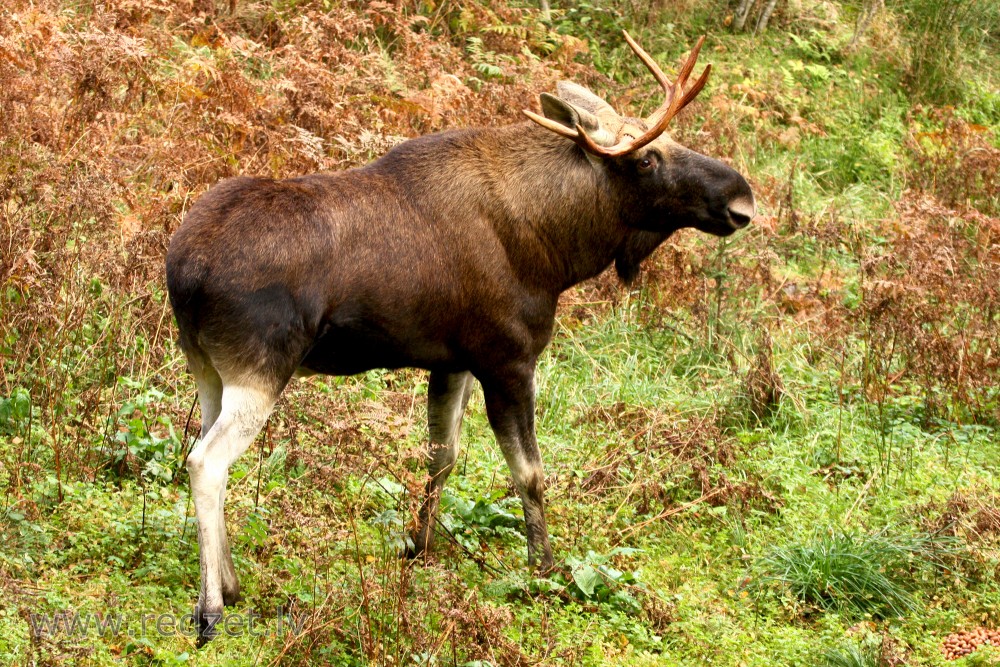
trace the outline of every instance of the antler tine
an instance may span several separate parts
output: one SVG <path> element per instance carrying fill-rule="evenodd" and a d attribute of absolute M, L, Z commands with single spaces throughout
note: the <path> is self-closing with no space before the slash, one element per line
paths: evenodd
<path fill-rule="evenodd" d="M 666 94 L 671 92 L 672 84 L 658 65 L 646 51 L 631 37 L 627 31 L 623 30 L 623 34 L 627 43 L 660 84 Z"/>
<path fill-rule="evenodd" d="M 527 110 L 522 110 L 522 113 L 531 120 L 543 127 L 560 135 L 574 140 L 579 143 L 580 136 L 579 125 L 577 131 L 572 130 L 556 122 Z"/>
<path fill-rule="evenodd" d="M 577 124 L 575 130 L 569 128 L 549 119 L 527 110 L 522 110 L 523 114 L 530 119 L 544 128 L 552 131 L 562 136 L 572 140 L 586 150 L 596 155 L 605 156 L 611 156 L 621 154 L 612 152 L 617 146 L 610 149 L 595 143 L 591 137 L 587 134 L 583 127 Z"/>
<path fill-rule="evenodd" d="M 699 39 L 689 55 L 678 76 L 678 83 L 683 87 L 686 83 L 688 78 L 693 70 L 700 53 L 700 51 L 705 40 L 705 36 L 703 34 Z"/>
<path fill-rule="evenodd" d="M 678 105 L 677 111 L 683 108 L 699 94 L 705 85 L 711 70 L 711 64 L 705 66 L 705 68 L 699 78 L 695 83 L 684 95 Z"/>
<path fill-rule="evenodd" d="M 662 113 L 671 118 L 690 102 L 704 86 L 712 65 L 707 66 L 691 90 L 698 92 L 689 93 L 678 99 L 678 94 L 682 92 L 695 65 L 705 39 L 704 35 L 699 39 L 679 72 L 677 80 L 668 91 L 668 96 L 658 109 L 650 115 L 648 121 L 657 124 Z"/>

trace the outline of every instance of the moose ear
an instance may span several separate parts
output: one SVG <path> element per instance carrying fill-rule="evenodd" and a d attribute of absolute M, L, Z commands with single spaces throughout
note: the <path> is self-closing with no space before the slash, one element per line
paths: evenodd
<path fill-rule="evenodd" d="M 595 131 L 600 127 L 600 123 L 596 116 L 584 109 L 580 108 L 561 98 L 547 93 L 541 93 L 540 98 L 542 111 L 545 117 L 575 131 L 578 125 L 588 131 Z"/>
<path fill-rule="evenodd" d="M 607 102 L 585 87 L 568 81 L 559 81 L 557 84 L 557 93 L 560 98 L 572 104 L 577 107 L 588 111 L 593 114 L 610 113 L 617 115 L 612 108 Z"/>
<path fill-rule="evenodd" d="M 543 93 L 540 96 L 541 109 L 546 120 L 535 117 L 533 119 L 544 127 L 561 135 L 570 138 L 579 143 L 578 128 L 581 128 L 591 141 L 600 146 L 613 146 L 617 140 L 615 130 L 602 125 L 602 119 L 588 109 L 560 96 Z M 581 87 L 566 83 L 562 86 L 571 85 L 591 96 L 599 102 L 598 98 Z M 614 114 L 614 118 L 602 117 L 614 126 L 618 114 Z M 584 150 L 590 156 L 589 148 Z M 527 111 L 529 118 L 534 115 Z M 570 90 L 564 86 L 563 90 Z M 546 121 L 551 122 L 547 126 Z M 563 130 L 556 126 L 562 126 Z"/>

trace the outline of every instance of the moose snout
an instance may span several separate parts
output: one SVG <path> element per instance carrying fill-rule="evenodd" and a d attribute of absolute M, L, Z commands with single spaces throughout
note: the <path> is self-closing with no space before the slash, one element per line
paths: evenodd
<path fill-rule="evenodd" d="M 698 220 L 691 225 L 710 234 L 727 236 L 747 226 L 756 215 L 756 202 L 751 186 L 741 174 L 724 162 L 682 147 L 673 153 L 679 177 L 674 182 L 684 185 L 681 194 L 674 193 L 670 203 L 676 212 L 688 206 Z M 701 198 L 691 198 L 690 193 L 701 192 Z"/>
<path fill-rule="evenodd" d="M 747 226 L 755 216 L 756 212 L 754 197 L 750 196 L 741 196 L 734 199 L 729 203 L 728 208 L 729 221 L 734 229 L 740 229 Z"/>

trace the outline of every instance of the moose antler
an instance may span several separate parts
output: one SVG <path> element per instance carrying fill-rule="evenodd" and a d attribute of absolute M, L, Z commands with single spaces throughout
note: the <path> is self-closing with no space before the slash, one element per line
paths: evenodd
<path fill-rule="evenodd" d="M 626 32 L 625 37 L 629 45 L 659 82 L 667 98 L 659 108 L 648 117 L 647 123 L 655 126 L 662 122 L 664 117 L 668 121 L 672 118 L 698 95 L 707 81 L 711 68 L 710 64 L 706 66 L 703 72 L 687 92 L 682 92 L 694 67 L 706 36 L 700 37 L 681 70 L 675 83 L 671 84 L 666 76 L 655 62 Z"/>
<path fill-rule="evenodd" d="M 704 86 L 711 70 L 711 65 L 707 65 L 700 76 L 686 93 L 684 88 L 694 67 L 705 38 L 704 35 L 699 39 L 679 73 L 677 80 L 671 83 L 667 77 L 651 57 L 627 32 L 623 31 L 626 42 L 650 71 L 660 84 L 666 96 L 666 100 L 660 106 L 646 121 L 650 128 L 637 138 L 625 137 L 613 146 L 608 147 L 597 144 L 578 123 L 574 130 L 553 121 L 528 111 L 524 111 L 526 116 L 543 127 L 573 140 L 590 153 L 604 157 L 618 157 L 635 151 L 650 143 L 663 133 L 672 118 L 698 95 Z"/>

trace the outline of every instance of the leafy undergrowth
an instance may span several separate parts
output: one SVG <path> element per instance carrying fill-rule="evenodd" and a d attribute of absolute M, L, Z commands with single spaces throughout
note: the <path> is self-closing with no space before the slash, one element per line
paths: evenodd
<path fill-rule="evenodd" d="M 543 15 L 533 4 L 277 2 L 58 2 L 10 2 L 0 12 L 0 529 L 0 662 L 18 664 L 654 665 L 945 664 L 941 641 L 962 632 L 1000 627 L 1000 432 L 1000 103 L 995 30 L 958 62 L 948 93 L 961 101 L 943 108 L 909 102 L 907 55 L 919 52 L 905 14 L 884 10 L 855 41 L 853 5 L 811 1 L 780 6 L 764 36 L 730 35 L 714 3 L 580 3 Z M 564 295 L 553 343 L 539 363 L 537 426 L 547 471 L 548 516 L 558 568 L 542 577 L 528 573 L 520 508 L 476 394 L 463 430 L 463 452 L 443 498 L 436 551 L 431 562 L 408 564 L 398 558 L 423 487 L 426 375 L 413 371 L 303 380 L 290 386 L 258 442 L 233 468 L 226 514 L 243 593 L 230 634 L 197 651 L 187 623 L 199 578 L 195 522 L 182 463 L 199 422 L 163 289 L 163 253 L 190 202 L 220 178 L 240 173 L 280 176 L 361 165 L 404 138 L 448 127 L 511 123 L 560 77 L 588 84 L 621 107 L 647 111 L 656 101 L 655 84 L 617 36 L 626 27 L 663 63 L 676 63 L 698 33 L 711 33 L 703 58 L 714 65 L 712 82 L 672 131 L 680 142 L 734 163 L 753 183 L 761 212 L 751 229 L 724 241 L 680 231 L 658 251 L 631 290 L 605 275 Z M 985 647 L 955 664 L 985 664 L 993 658 Z"/>

